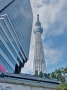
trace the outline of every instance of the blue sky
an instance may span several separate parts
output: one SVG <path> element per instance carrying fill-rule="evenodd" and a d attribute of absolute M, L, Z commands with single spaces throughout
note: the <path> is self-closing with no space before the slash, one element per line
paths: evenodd
<path fill-rule="evenodd" d="M 36 17 L 38 13 L 40 16 L 40 18 L 41 24 L 43 28 L 43 32 L 42 36 L 44 51 L 45 58 L 46 64 L 47 73 L 49 73 L 55 70 L 56 69 L 63 67 L 66 67 L 67 65 L 67 0 L 30 0 L 31 2 L 32 9 L 33 13 L 33 25 L 31 39 L 30 51 L 29 58 L 28 62 L 24 65 L 26 66 L 20 71 L 26 73 L 31 73 L 33 68 L 34 52 L 34 41 L 35 43 L 33 31 L 35 28 Z"/>

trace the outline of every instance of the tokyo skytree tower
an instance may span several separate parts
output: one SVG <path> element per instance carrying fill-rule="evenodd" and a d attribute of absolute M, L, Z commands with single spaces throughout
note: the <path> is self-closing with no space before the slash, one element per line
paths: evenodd
<path fill-rule="evenodd" d="M 37 70 L 38 74 L 41 72 L 44 73 L 46 72 L 46 68 L 45 61 L 44 52 L 43 48 L 41 35 L 43 32 L 43 27 L 42 29 L 41 24 L 39 20 L 39 14 L 37 14 L 37 22 L 35 23 L 36 29 L 34 30 L 35 38 L 35 42 L 34 55 L 33 68 L 33 73 L 34 75 Z"/>

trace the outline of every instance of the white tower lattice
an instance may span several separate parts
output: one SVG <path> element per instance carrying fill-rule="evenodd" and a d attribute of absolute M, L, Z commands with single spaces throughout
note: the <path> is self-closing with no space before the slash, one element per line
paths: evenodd
<path fill-rule="evenodd" d="M 35 45 L 34 52 L 34 56 L 33 69 L 33 73 L 34 75 L 36 70 L 37 71 L 39 75 L 40 72 L 45 73 L 46 71 L 46 67 L 45 63 L 44 52 L 43 48 L 41 35 L 43 32 L 43 27 L 42 29 L 41 24 L 39 20 L 39 13 L 37 16 L 37 22 L 35 23 L 36 29 L 34 30 L 35 38 Z"/>

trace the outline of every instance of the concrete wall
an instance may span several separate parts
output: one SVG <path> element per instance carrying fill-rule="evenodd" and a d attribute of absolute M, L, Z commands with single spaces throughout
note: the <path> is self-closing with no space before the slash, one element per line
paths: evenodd
<path fill-rule="evenodd" d="M 37 87 L 29 85 L 28 86 L 24 85 L 19 85 L 6 83 L 0 83 L 0 90 L 54 90 L 56 89 L 51 89 L 43 87 Z"/>

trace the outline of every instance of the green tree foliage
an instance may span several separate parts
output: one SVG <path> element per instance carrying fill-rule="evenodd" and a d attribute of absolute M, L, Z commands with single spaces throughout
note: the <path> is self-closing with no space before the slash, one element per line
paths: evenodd
<path fill-rule="evenodd" d="M 62 83 L 65 83 L 66 81 L 67 68 L 67 67 L 63 68 L 64 67 L 58 69 L 57 68 L 54 72 L 50 73 L 50 78 L 52 79 L 56 79 Z"/>
<path fill-rule="evenodd" d="M 66 74 L 67 76 L 67 67 L 63 68 L 62 66 L 61 68 L 57 69 L 53 72 L 51 73 L 47 73 L 49 74 L 45 73 L 43 74 L 41 71 L 38 76 L 38 72 L 39 71 L 35 71 L 35 76 L 37 76 L 41 77 L 42 78 L 43 77 L 52 79 L 56 79 L 62 83 L 66 83 L 67 78 Z"/>
<path fill-rule="evenodd" d="M 51 73 L 47 73 L 49 74 L 45 73 L 43 74 L 41 71 L 38 76 L 38 72 L 39 71 L 35 71 L 35 76 L 37 76 L 41 77 L 42 78 L 43 77 L 52 79 L 56 79 L 62 83 L 57 87 L 56 86 L 56 90 L 67 90 L 67 83 L 66 82 L 67 78 L 66 74 L 67 76 L 67 67 L 63 68 L 62 66 L 61 68 L 57 69 L 53 72 Z"/>
<path fill-rule="evenodd" d="M 50 78 L 50 74 L 48 73 L 47 75 L 45 72 L 44 77 L 46 78 Z"/>
<path fill-rule="evenodd" d="M 35 76 L 38 76 L 38 71 L 36 69 L 35 74 Z"/>
<path fill-rule="evenodd" d="M 43 75 L 42 70 L 39 74 L 39 78 L 40 76 L 42 79 Z"/>
<path fill-rule="evenodd" d="M 64 70 L 65 73 L 67 73 L 67 67 L 65 67 Z"/>
<path fill-rule="evenodd" d="M 53 71 L 50 75 L 51 78 L 53 79 L 57 78 L 56 75 L 55 71 L 54 73 Z"/>
<path fill-rule="evenodd" d="M 67 75 L 66 77 L 67 73 L 67 67 L 64 68 L 62 67 L 60 68 L 55 70 L 54 72 L 50 73 L 46 74 L 48 73 L 44 73 L 44 76 L 45 78 L 56 79 L 62 83 L 65 83 L 67 79 Z"/>
<path fill-rule="evenodd" d="M 60 86 L 56 87 L 56 90 L 67 90 L 67 84 L 61 84 Z"/>

